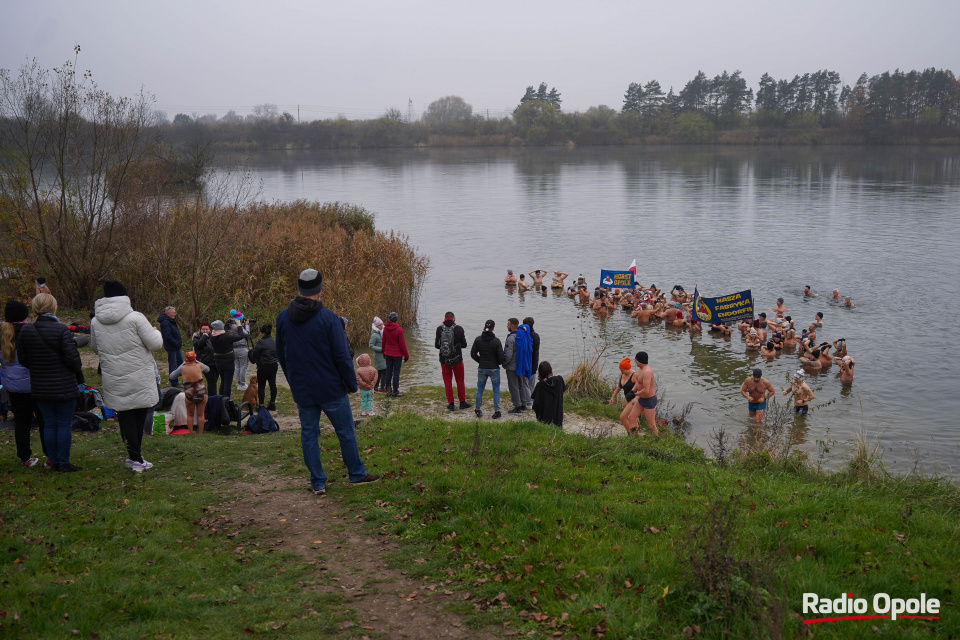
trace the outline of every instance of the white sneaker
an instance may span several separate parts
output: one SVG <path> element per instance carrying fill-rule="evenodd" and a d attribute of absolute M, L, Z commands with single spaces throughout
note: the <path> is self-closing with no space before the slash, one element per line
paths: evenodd
<path fill-rule="evenodd" d="M 130 466 L 131 468 L 134 463 L 135 462 L 131 459 L 126 459 L 124 463 L 129 469 Z"/>
<path fill-rule="evenodd" d="M 39 463 L 39 459 L 36 457 L 32 457 L 22 463 L 24 467 L 31 467 L 35 466 Z"/>
<path fill-rule="evenodd" d="M 131 470 L 136 473 L 141 473 L 144 471 L 152 468 L 153 464 L 145 460 L 141 463 L 142 462 L 131 461 L 132 464 L 130 466 Z"/>

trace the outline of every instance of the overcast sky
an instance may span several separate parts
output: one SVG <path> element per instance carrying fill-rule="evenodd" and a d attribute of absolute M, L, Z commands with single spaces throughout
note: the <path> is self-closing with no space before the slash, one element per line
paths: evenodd
<path fill-rule="evenodd" d="M 341 113 L 352 118 L 375 117 L 394 106 L 406 114 L 410 98 L 416 116 L 436 97 L 459 94 L 479 112 L 501 115 L 515 107 L 527 86 L 545 82 L 561 91 L 564 111 L 582 110 L 601 103 L 619 109 L 628 83 L 655 80 L 678 91 L 701 68 L 708 76 L 740 68 L 753 90 L 764 71 L 779 79 L 826 68 L 840 72 L 844 83 L 854 83 L 859 74 L 938 67 L 960 72 L 960 3 L 956 0 L 784 1 L 584 2 L 514 0 L 509 2 L 307 0 L 211 1 L 3 0 L 0 23 L 0 68 L 17 69 L 30 57 L 51 68 L 73 57 L 73 46 L 80 44 L 79 68 L 91 70 L 102 88 L 116 95 L 130 95 L 142 87 L 156 96 L 156 108 L 169 113 L 249 113 L 255 104 L 272 103 L 304 119 L 329 118 Z"/>

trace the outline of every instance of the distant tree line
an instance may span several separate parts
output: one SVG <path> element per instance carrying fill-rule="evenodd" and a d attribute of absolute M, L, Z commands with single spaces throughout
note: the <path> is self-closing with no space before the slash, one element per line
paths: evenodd
<path fill-rule="evenodd" d="M 676 93 L 672 87 L 666 92 L 657 80 L 629 83 L 619 110 L 602 104 L 583 111 L 563 112 L 560 91 L 543 83 L 527 86 L 511 116 L 490 119 L 474 112 L 471 105 L 458 96 L 445 96 L 431 103 L 419 118 L 412 118 L 391 107 L 378 118 L 351 121 L 343 117 L 299 123 L 290 113 L 280 112 L 274 104 L 257 105 L 251 114 L 241 117 L 232 111 L 224 116 L 175 114 L 172 124 L 162 116 L 164 139 L 175 147 L 212 143 L 219 148 L 344 148 L 430 146 L 458 146 L 656 144 L 689 143 L 752 144 L 960 144 L 960 83 L 951 71 L 931 68 L 920 71 L 893 71 L 873 76 L 861 75 L 854 85 L 842 85 L 839 73 L 826 69 L 779 80 L 764 72 L 755 91 L 749 87 L 740 70 L 708 76 L 701 70 Z"/>

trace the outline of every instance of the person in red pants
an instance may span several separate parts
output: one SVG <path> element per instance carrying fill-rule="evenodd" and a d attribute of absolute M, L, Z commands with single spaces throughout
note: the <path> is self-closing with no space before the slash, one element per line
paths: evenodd
<path fill-rule="evenodd" d="M 456 409 L 454 402 L 452 380 L 455 376 L 457 387 L 457 392 L 460 410 L 470 408 L 472 405 L 466 401 L 465 392 L 463 359 L 462 350 L 468 346 L 463 328 L 456 324 L 454 313 L 448 311 L 442 324 L 437 327 L 435 346 L 439 351 L 439 356 L 449 412 Z"/>

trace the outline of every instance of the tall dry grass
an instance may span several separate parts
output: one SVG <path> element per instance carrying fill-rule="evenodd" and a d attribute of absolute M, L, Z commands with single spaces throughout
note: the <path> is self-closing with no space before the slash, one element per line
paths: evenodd
<path fill-rule="evenodd" d="M 429 259 L 418 252 L 405 236 L 375 230 L 373 215 L 361 207 L 347 204 L 299 201 L 288 203 L 255 202 L 236 206 L 189 200 L 177 200 L 158 207 L 152 223 L 141 228 L 137 251 L 130 254 L 113 276 L 125 282 L 137 309 L 159 313 L 168 304 L 176 306 L 181 317 L 193 329 L 203 320 L 222 319 L 231 307 L 270 323 L 297 293 L 296 282 L 300 270 L 312 266 L 324 277 L 323 304 L 351 321 L 346 328 L 349 339 L 355 343 L 367 342 L 371 317 L 397 311 L 403 322 L 415 321 L 421 288 L 429 268 Z"/>
<path fill-rule="evenodd" d="M 297 277 L 301 268 L 314 267 L 324 276 L 323 303 L 351 321 L 347 327 L 347 336 L 355 343 L 368 341 L 372 316 L 385 317 L 391 311 L 396 311 L 404 323 L 416 320 L 421 288 L 429 268 L 429 259 L 418 253 L 406 236 L 374 230 L 372 216 L 361 208 L 339 203 L 322 204 L 299 201 L 291 203 L 254 204 L 244 212 L 241 231 L 234 240 L 238 259 L 229 265 L 228 280 L 233 286 L 232 301 L 237 306 L 279 311 L 295 294 Z"/>

